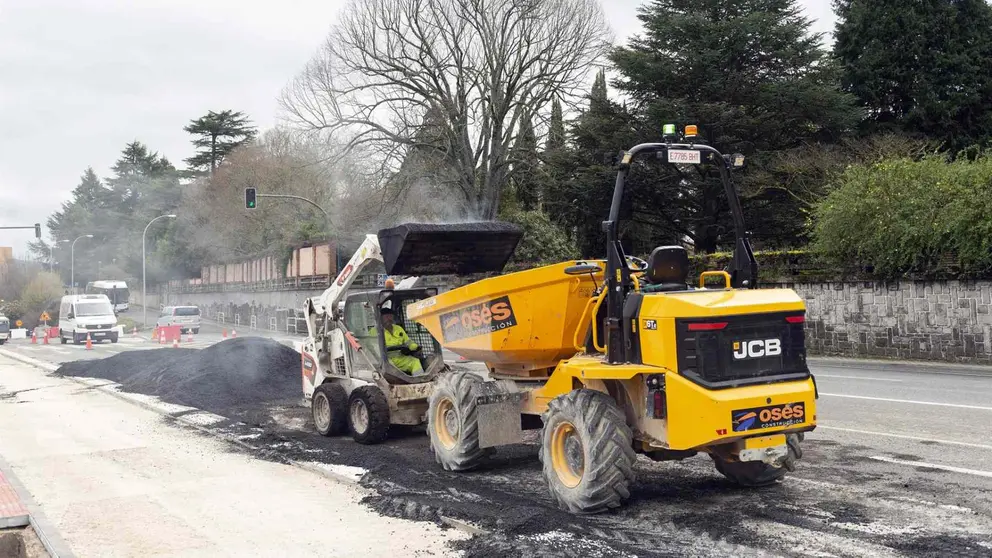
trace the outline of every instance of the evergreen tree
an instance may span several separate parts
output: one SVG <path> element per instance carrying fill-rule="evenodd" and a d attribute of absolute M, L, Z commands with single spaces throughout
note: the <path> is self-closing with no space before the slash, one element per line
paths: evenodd
<path fill-rule="evenodd" d="M 839 76 L 821 45 L 821 37 L 810 33 L 810 23 L 795 0 L 655 0 L 640 9 L 638 18 L 644 23 L 644 34 L 631 40 L 628 46 L 616 49 L 610 56 L 621 76 L 614 84 L 638 103 L 637 115 L 650 133 L 639 141 L 658 141 L 663 123 L 699 124 L 703 140 L 726 153 L 740 152 L 748 156 L 751 166 L 759 169 L 774 154 L 815 142 L 834 140 L 855 124 L 859 116 L 850 97 L 839 90 Z M 710 252 L 726 244 L 732 231 L 726 200 L 717 181 L 711 178 L 687 185 L 680 181 L 650 190 L 654 195 L 642 195 L 636 202 L 645 208 L 672 207 L 667 203 L 677 201 L 681 212 L 670 216 L 694 243 L 697 250 Z M 741 181 L 746 212 L 757 239 L 770 243 L 791 243 L 801 236 L 808 222 L 792 196 L 780 186 L 773 187 Z M 791 217 L 790 221 L 777 220 L 772 226 L 762 226 L 770 215 Z M 677 198 L 663 191 L 678 190 Z M 615 145 L 617 150 L 631 146 Z"/>
<path fill-rule="evenodd" d="M 523 210 L 528 211 L 536 209 L 539 205 L 542 198 L 542 177 L 536 135 L 530 115 L 525 115 L 521 121 L 515 147 L 517 153 L 514 158 L 517 162 L 513 166 L 513 185 L 517 200 Z"/>
<path fill-rule="evenodd" d="M 240 111 L 225 110 L 220 112 L 209 111 L 206 115 L 192 121 L 183 129 L 194 136 L 192 143 L 198 150 L 195 155 L 185 160 L 189 168 L 195 171 L 208 171 L 212 174 L 225 157 L 238 147 L 252 140 L 256 136 L 257 130 L 251 123 L 250 119 Z"/>
<path fill-rule="evenodd" d="M 549 130 L 545 150 L 548 153 L 553 153 L 565 148 L 566 134 L 563 118 L 562 108 L 560 102 L 557 98 L 552 101 L 552 108 L 549 126 Z"/>
<path fill-rule="evenodd" d="M 941 140 L 950 149 L 957 150 L 973 144 L 987 145 L 992 136 L 992 9 L 985 0 L 933 0 L 910 2 L 902 0 L 835 0 L 834 4 L 839 18 L 835 33 L 834 53 L 842 66 L 844 87 L 858 98 L 867 111 L 866 127 L 869 131 L 892 128 Z"/>

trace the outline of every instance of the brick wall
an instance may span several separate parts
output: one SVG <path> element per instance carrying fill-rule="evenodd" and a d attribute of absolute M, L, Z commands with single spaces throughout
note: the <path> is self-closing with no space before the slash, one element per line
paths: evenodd
<path fill-rule="evenodd" d="M 808 312 L 806 325 L 807 343 L 810 354 L 845 356 L 935 360 L 992 364 L 992 281 L 983 281 L 908 282 L 881 282 L 786 284 L 780 285 L 792 288 L 806 301 Z"/>

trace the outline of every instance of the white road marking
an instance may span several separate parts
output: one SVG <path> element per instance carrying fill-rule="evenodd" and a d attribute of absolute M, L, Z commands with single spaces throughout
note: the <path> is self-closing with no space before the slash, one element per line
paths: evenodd
<path fill-rule="evenodd" d="M 912 461 L 886 457 L 884 456 L 871 456 L 870 459 L 889 463 L 903 465 L 941 470 L 958 473 L 984 477 L 992 478 L 992 471 L 984 471 L 930 463 L 918 461 Z"/>
<path fill-rule="evenodd" d="M 837 375 L 819 374 L 815 374 L 815 378 L 831 378 L 850 379 L 872 381 L 893 382 L 900 383 L 904 380 L 896 379 L 892 379 L 872 378 L 856 376 Z"/>
<path fill-rule="evenodd" d="M 852 433 L 881 436 L 918 441 L 932 442 L 941 444 L 954 445 L 982 449 L 992 450 L 992 445 L 987 445 L 947 440 L 889 433 L 845 428 L 829 426 L 818 424 L 817 429 L 833 430 Z"/>
<path fill-rule="evenodd" d="M 868 400 L 889 402 L 915 404 L 922 405 L 948 407 L 977 410 L 992 411 L 992 407 L 933 402 L 874 397 L 843 394 L 825 393 L 821 391 L 819 395 L 824 396 Z"/>

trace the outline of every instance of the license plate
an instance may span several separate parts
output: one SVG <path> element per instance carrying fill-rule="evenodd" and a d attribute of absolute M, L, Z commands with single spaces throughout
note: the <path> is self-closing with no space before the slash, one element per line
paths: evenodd
<path fill-rule="evenodd" d="M 762 449 L 770 447 L 782 446 L 786 444 L 786 438 L 784 434 L 778 434 L 778 435 L 755 437 L 756 438 L 749 438 L 745 440 L 745 449 Z"/>
<path fill-rule="evenodd" d="M 701 164 L 701 154 L 699 151 L 691 150 L 668 150 L 668 163 L 685 164 Z"/>

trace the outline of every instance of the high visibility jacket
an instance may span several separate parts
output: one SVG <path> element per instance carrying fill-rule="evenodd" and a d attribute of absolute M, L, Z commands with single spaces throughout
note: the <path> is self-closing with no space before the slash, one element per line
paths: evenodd
<path fill-rule="evenodd" d="M 394 324 L 391 329 L 384 329 L 384 340 L 386 348 L 401 346 L 405 346 L 415 351 L 418 347 L 417 344 L 412 342 L 405 331 L 401 326 Z"/>

